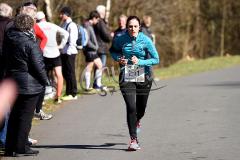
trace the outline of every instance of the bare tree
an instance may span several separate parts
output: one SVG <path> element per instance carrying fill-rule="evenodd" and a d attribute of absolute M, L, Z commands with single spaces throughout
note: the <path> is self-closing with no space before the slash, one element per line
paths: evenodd
<path fill-rule="evenodd" d="M 45 6 L 46 14 L 49 20 L 52 21 L 52 9 L 50 0 L 44 0 Z"/>
<path fill-rule="evenodd" d="M 183 58 L 189 57 L 200 58 L 206 58 L 212 56 L 224 55 L 226 53 L 239 54 L 240 48 L 239 42 L 240 32 L 240 0 L 179 0 L 150 0 L 146 1 L 140 0 L 123 0 L 119 1 L 115 0 L 111 2 L 111 14 L 109 15 L 108 22 L 113 31 L 117 26 L 117 17 L 122 14 L 139 16 L 140 18 L 144 15 L 149 15 L 153 18 L 152 25 L 152 29 L 156 37 L 156 46 L 159 51 L 161 58 L 161 66 L 167 66 Z M 52 0 L 34 0 L 39 4 L 38 9 L 45 12 L 49 20 L 59 25 L 58 13 L 61 7 L 67 5 L 71 7 L 73 11 L 73 20 L 78 23 L 80 23 L 82 19 L 87 18 L 90 11 L 95 10 L 97 5 L 102 4 L 106 5 L 106 2 L 111 0 Z M 6 2 L 15 8 L 23 3 L 25 0 L 21 1 L 13 0 L 0 0 L 0 2 Z M 79 59 L 83 59 L 80 55 Z"/>
<path fill-rule="evenodd" d="M 220 51 L 220 55 L 223 56 L 225 51 L 225 43 L 224 45 L 225 39 L 225 27 L 226 23 L 227 11 L 227 4 L 226 0 L 222 0 L 223 8 L 222 13 L 221 28 L 221 38 Z"/>

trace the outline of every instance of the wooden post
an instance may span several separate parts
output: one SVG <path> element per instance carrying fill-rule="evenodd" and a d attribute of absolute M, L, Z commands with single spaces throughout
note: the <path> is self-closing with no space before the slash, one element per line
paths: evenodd
<path fill-rule="evenodd" d="M 45 7 L 46 11 L 46 14 L 49 21 L 52 21 L 52 15 L 51 4 L 50 0 L 44 0 L 45 5 L 46 3 L 46 9 Z"/>
<path fill-rule="evenodd" d="M 227 6 L 226 0 L 223 0 L 223 5 L 222 18 L 221 31 L 221 35 L 220 50 L 220 56 L 223 56 L 225 51 L 225 43 L 224 45 L 225 37 L 225 28 L 226 22 L 227 12 L 227 8 L 226 4 Z"/>
<path fill-rule="evenodd" d="M 106 11 L 105 20 L 107 23 L 110 15 L 111 1 L 112 0 L 107 0 L 106 5 Z"/>

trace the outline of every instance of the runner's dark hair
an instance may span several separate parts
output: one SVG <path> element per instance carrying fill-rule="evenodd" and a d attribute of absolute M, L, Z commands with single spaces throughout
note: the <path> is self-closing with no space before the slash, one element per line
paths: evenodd
<path fill-rule="evenodd" d="M 128 27 L 129 23 L 131 20 L 136 19 L 138 21 L 139 25 L 141 24 L 140 19 L 136 16 L 129 16 L 127 20 L 126 26 Z"/>

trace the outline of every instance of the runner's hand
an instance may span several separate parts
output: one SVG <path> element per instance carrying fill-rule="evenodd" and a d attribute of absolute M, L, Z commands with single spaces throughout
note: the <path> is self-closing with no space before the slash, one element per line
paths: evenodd
<path fill-rule="evenodd" d="M 139 59 L 135 56 L 134 55 L 131 59 L 132 63 L 134 64 L 138 64 Z"/>
<path fill-rule="evenodd" d="M 128 61 L 128 59 L 125 59 L 125 56 L 121 57 L 120 57 L 118 62 L 123 65 L 127 65 Z"/>

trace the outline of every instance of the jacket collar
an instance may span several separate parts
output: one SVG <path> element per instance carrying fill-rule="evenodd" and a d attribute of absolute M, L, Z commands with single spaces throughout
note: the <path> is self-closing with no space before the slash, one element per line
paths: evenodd
<path fill-rule="evenodd" d="M 72 20 L 70 17 L 66 19 L 65 23 L 67 23 L 67 24 L 73 21 Z"/>
<path fill-rule="evenodd" d="M 139 32 L 137 36 L 137 37 L 132 36 L 127 32 L 129 31 L 126 31 L 128 36 L 131 40 L 135 40 L 139 39 L 140 35 L 141 37 L 142 32 Z"/>

